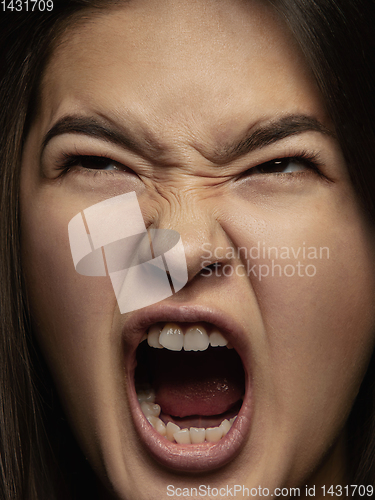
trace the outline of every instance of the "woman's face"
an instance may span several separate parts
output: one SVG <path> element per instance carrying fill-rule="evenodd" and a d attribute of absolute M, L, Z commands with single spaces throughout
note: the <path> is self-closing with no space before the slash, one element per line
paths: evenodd
<path fill-rule="evenodd" d="M 168 498 L 195 487 L 214 499 L 216 488 L 277 488 L 311 485 L 330 484 L 346 483 L 345 423 L 363 377 L 373 345 L 374 313 L 373 238 L 362 216 L 331 123 L 309 68 L 279 18 L 261 4 L 233 0 L 196 2 L 140 0 L 87 18 L 68 31 L 56 48 L 43 77 L 40 104 L 24 149 L 21 185 L 23 262 L 37 339 L 47 360 L 68 418 L 82 449 L 100 478 L 122 499 Z M 75 215 L 98 202 L 129 192 L 136 193 L 146 227 L 173 229 L 182 236 L 188 271 L 188 284 L 180 291 L 159 303 L 121 315 L 109 277 L 82 276 L 74 269 L 68 235 L 68 223 Z M 219 441 L 182 445 L 168 440 L 148 423 L 137 402 L 136 391 L 152 389 L 162 410 L 161 421 L 178 423 L 180 429 L 219 427 L 219 431 L 204 431 L 203 437 Z M 217 330 L 234 349 L 214 346 L 200 352 L 150 348 L 145 341 L 135 353 L 147 331 L 163 331 L 168 342 L 195 334 L 203 342 Z M 239 414 L 229 432 L 220 439 L 221 422 Z M 181 439 L 193 439 L 194 432 L 184 431 Z M 164 325 L 174 323 L 175 337 Z M 243 489 L 236 496 L 249 496 Z M 134 378 L 137 355 L 139 368 Z"/>

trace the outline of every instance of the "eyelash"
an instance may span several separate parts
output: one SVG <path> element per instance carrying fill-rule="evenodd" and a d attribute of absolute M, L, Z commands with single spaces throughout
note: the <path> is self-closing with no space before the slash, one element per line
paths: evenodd
<path fill-rule="evenodd" d="M 321 177 L 325 177 L 321 170 L 323 163 L 321 162 L 319 154 L 306 151 L 303 151 L 299 153 L 294 155 L 288 155 L 272 159 L 272 160 L 265 162 L 250 168 L 242 173 L 239 177 L 241 178 L 246 177 L 251 175 L 262 174 L 266 176 L 267 172 L 260 172 L 261 169 L 265 169 L 268 165 L 271 168 L 275 166 L 279 163 L 285 162 L 287 164 L 293 163 L 297 163 L 301 164 Z M 272 172 L 273 175 L 283 175 L 283 172 Z M 270 175 L 269 171 L 267 175 Z"/>
<path fill-rule="evenodd" d="M 127 171 L 130 173 L 135 173 L 131 170 L 124 166 L 118 167 L 119 163 L 105 156 L 99 155 L 83 155 L 75 154 L 73 155 L 65 153 L 62 153 L 62 159 L 57 165 L 57 169 L 62 173 L 59 175 L 65 175 L 74 167 L 80 166 L 81 162 L 88 161 L 95 162 L 95 161 L 104 163 L 103 165 L 111 163 L 120 171 Z M 93 168 L 81 167 L 89 173 L 95 173 L 100 172 L 108 174 L 109 173 L 113 173 L 113 170 L 108 171 L 100 168 Z"/>
<path fill-rule="evenodd" d="M 293 163 L 293 162 L 302 164 L 310 170 L 323 177 L 325 177 L 320 170 L 322 163 L 317 153 L 312 153 L 305 151 L 303 151 L 296 155 L 290 155 L 279 157 L 252 167 L 241 173 L 238 178 L 240 179 L 252 175 L 260 174 L 267 175 L 267 172 L 260 172 L 260 168 L 264 170 L 268 165 L 271 169 L 273 165 L 276 166 L 278 162 Z M 59 175 L 65 175 L 74 167 L 80 166 L 85 161 L 98 162 L 102 162 L 103 165 L 112 163 L 116 168 L 116 165 L 122 165 L 117 170 L 130 173 L 137 175 L 134 171 L 105 156 L 97 155 L 83 155 L 62 153 L 63 160 L 57 165 L 57 169 L 62 173 Z M 107 170 L 99 168 L 89 168 L 81 166 L 88 173 L 94 174 L 98 172 L 109 174 L 113 174 L 113 170 Z M 273 175 L 279 175 L 284 174 L 281 172 L 272 172 Z"/>

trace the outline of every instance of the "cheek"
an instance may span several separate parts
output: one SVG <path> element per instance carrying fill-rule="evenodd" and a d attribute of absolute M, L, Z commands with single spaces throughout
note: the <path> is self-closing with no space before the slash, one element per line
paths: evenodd
<path fill-rule="evenodd" d="M 242 263 L 246 265 L 246 279 L 255 296 L 266 330 L 274 332 L 269 337 L 269 342 L 305 342 L 310 335 L 312 342 L 322 342 L 326 345 L 334 345 L 341 340 L 344 351 L 350 352 L 350 343 L 362 344 L 361 332 L 369 332 L 375 324 L 374 304 L 375 290 L 375 275 L 373 235 L 363 218 L 354 199 L 345 192 L 338 194 L 333 192 L 295 202 L 264 205 L 235 200 L 224 207 L 225 215 L 223 226 L 235 247 L 242 248 Z M 298 332 L 297 338 L 287 334 L 289 330 Z"/>
<path fill-rule="evenodd" d="M 23 267 L 32 313 L 34 329 L 52 370 L 58 370 L 61 363 L 61 355 L 63 351 L 64 364 L 69 359 L 73 364 L 80 366 L 80 361 L 85 355 L 89 356 L 94 353 L 96 343 L 100 341 L 100 335 L 94 336 L 94 332 L 108 332 L 116 305 L 116 300 L 108 277 L 95 278 L 79 275 L 75 270 L 71 254 L 68 233 L 68 224 L 71 218 L 85 208 L 57 195 L 50 197 L 42 191 L 36 196 L 30 195 L 23 200 L 21 226 Z"/>
<path fill-rule="evenodd" d="M 317 207 L 284 206 L 274 211 L 260 206 L 246 207 L 243 202 L 236 202 L 225 208 L 230 215 L 223 224 L 235 245 L 248 250 L 246 268 L 254 270 L 245 278 L 260 312 L 262 328 L 254 328 L 254 317 L 248 318 L 248 327 L 252 340 L 252 358 L 258 415 L 277 431 L 272 438 L 277 442 L 283 434 L 303 437 L 304 446 L 309 440 L 312 450 L 319 443 L 330 442 L 333 433 L 343 425 L 353 403 L 373 349 L 375 328 L 374 307 L 375 289 L 372 236 L 354 202 L 341 203 L 341 198 L 323 198 Z"/>

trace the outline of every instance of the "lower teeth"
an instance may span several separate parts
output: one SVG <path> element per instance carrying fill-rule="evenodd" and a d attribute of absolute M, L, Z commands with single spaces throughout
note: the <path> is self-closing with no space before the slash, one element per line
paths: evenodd
<path fill-rule="evenodd" d="M 218 427 L 202 428 L 191 427 L 181 429 L 176 423 L 168 422 L 166 426 L 159 417 L 161 410 L 160 406 L 154 402 L 156 397 L 152 391 L 139 391 L 137 395 L 141 408 L 147 420 L 158 433 L 170 441 L 180 444 L 196 444 L 205 442 L 216 443 L 228 433 L 236 418 L 224 419 Z"/>

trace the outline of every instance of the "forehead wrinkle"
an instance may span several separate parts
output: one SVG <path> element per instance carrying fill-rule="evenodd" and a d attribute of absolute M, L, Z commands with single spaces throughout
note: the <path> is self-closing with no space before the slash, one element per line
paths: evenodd
<path fill-rule="evenodd" d="M 121 130 L 125 127 L 120 124 L 125 122 L 128 135 L 133 138 L 133 142 L 137 144 L 139 150 L 143 152 L 147 152 L 147 156 L 156 159 L 161 158 L 165 149 L 165 145 L 149 125 L 147 118 L 142 121 L 137 116 L 134 110 L 127 109 L 125 113 L 124 110 L 116 110 L 111 114 L 107 109 L 104 111 L 95 113 L 105 121 L 117 129 Z M 140 116 L 144 116 L 143 112 Z"/>
<path fill-rule="evenodd" d="M 214 151 L 215 145 L 214 136 L 210 133 L 211 123 L 205 123 L 190 110 L 188 114 L 177 111 L 173 114 L 173 118 L 168 114 L 164 116 L 162 113 L 152 112 L 154 110 L 145 110 L 142 106 L 138 114 L 139 108 L 128 110 L 130 119 L 129 123 L 134 137 L 138 139 L 142 138 L 142 144 L 146 147 L 150 159 L 160 165 L 173 166 L 180 164 L 191 164 L 194 160 L 194 150 L 208 160 L 212 151 Z M 124 120 L 124 111 L 117 110 L 108 117 L 108 111 L 98 114 L 108 120 L 116 126 L 121 128 L 121 124 Z M 202 154 L 202 151 L 207 151 L 207 154 Z"/>

